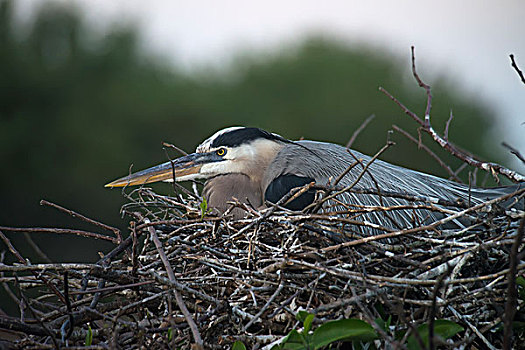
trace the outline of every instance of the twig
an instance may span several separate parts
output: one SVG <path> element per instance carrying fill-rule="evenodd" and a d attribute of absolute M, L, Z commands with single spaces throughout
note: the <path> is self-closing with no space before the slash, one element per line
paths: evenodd
<path fill-rule="evenodd" d="M 513 154 L 520 160 L 525 164 L 525 157 L 516 149 L 511 146 L 505 142 L 502 142 L 502 144 L 505 148 L 509 149 L 512 154 Z"/>
<path fill-rule="evenodd" d="M 449 133 L 449 129 L 451 121 L 452 123 L 453 115 L 452 110 L 450 110 L 450 113 L 449 118 L 446 123 L 444 133 L 444 140 L 448 141 Z"/>
<path fill-rule="evenodd" d="M 5 316 L 0 314 L 0 328 L 24 333 L 25 334 L 32 335 L 49 336 L 49 331 L 43 327 L 29 324 L 22 322 L 17 319 L 10 317 Z"/>
<path fill-rule="evenodd" d="M 518 262 L 518 255 L 521 245 L 522 245 L 525 232 L 525 218 L 523 218 L 518 229 L 514 244 L 512 246 L 510 254 L 510 258 L 508 277 L 507 299 L 505 307 L 503 349 L 508 350 L 512 349 L 512 325 L 517 308 L 517 296 L 518 296 L 516 284 L 516 275 Z"/>
<path fill-rule="evenodd" d="M 278 295 L 280 294 L 284 287 L 284 284 L 282 280 L 281 281 L 278 287 L 266 303 L 259 311 L 244 327 L 244 331 L 246 332 L 251 325 L 261 317 L 261 316 L 268 308 Z"/>
<path fill-rule="evenodd" d="M 134 283 L 116 286 L 101 288 L 92 289 L 83 291 L 77 291 L 69 292 L 70 295 L 90 294 L 94 293 L 107 292 L 126 289 L 130 289 L 136 287 L 152 284 L 155 281 L 149 280 L 151 281 L 145 281 Z"/>
<path fill-rule="evenodd" d="M 464 316 L 453 308 L 450 304 L 448 308 L 453 314 L 467 324 L 471 329 L 483 342 L 488 349 L 493 350 L 497 350 L 497 348 L 489 342 L 485 336 Z"/>
<path fill-rule="evenodd" d="M 514 55 L 512 54 L 509 55 L 511 60 L 511 65 L 516 71 L 520 78 L 523 84 L 524 83 L 525 85 L 525 77 L 522 71 L 520 70 L 515 61 Z"/>
<path fill-rule="evenodd" d="M 375 117 L 374 113 L 364 120 L 360 126 L 355 130 L 350 139 L 347 143 L 346 146 L 346 148 L 351 148 L 352 145 L 357 137 Z"/>
<path fill-rule="evenodd" d="M 182 156 L 186 156 L 189 154 L 180 148 L 172 144 L 167 142 L 163 142 L 162 145 L 164 147 L 171 148 L 175 150 L 181 154 Z"/>
<path fill-rule="evenodd" d="M 346 307 L 348 305 L 354 305 L 358 301 L 367 300 L 374 297 L 387 293 L 392 289 L 388 287 L 383 287 L 372 290 L 366 292 L 366 293 L 354 296 L 347 298 L 339 299 L 331 303 L 323 304 L 316 308 L 311 311 L 316 314 L 323 312 Z"/>
<path fill-rule="evenodd" d="M 4 242 L 8 248 L 19 261 L 21 263 L 25 265 L 30 265 L 28 261 L 18 252 L 9 239 L 5 236 L 0 229 L 0 237 Z M 32 272 L 36 278 L 42 280 L 60 300 L 65 304 L 66 300 L 62 294 L 47 278 L 40 274 L 37 274 L 34 270 Z"/>
<path fill-rule="evenodd" d="M 17 232 L 40 233 L 48 233 L 67 234 L 71 234 L 80 236 L 88 238 L 92 238 L 110 241 L 111 242 L 117 244 L 119 243 L 118 239 L 96 233 L 81 230 L 77 230 L 58 228 L 30 228 L 10 227 L 0 226 L 0 230 L 12 232 Z"/>
<path fill-rule="evenodd" d="M 52 263 L 51 259 L 47 256 L 33 240 L 29 234 L 30 233 L 24 232 L 24 237 L 28 243 L 32 248 L 38 256 L 39 256 L 47 263 Z"/>
<path fill-rule="evenodd" d="M 50 206 L 51 207 L 68 214 L 83 221 L 113 232 L 117 239 L 117 243 L 120 243 L 122 239 L 119 229 L 102 223 L 96 220 L 94 220 L 76 212 L 65 208 L 54 203 L 49 202 L 45 200 L 41 200 L 40 205 Z"/>
<path fill-rule="evenodd" d="M 61 330 L 62 337 L 62 341 L 64 341 L 70 337 L 73 331 L 75 325 L 75 321 L 72 310 L 71 303 L 69 296 L 69 284 L 68 271 L 66 270 L 63 275 L 64 277 L 63 281 L 64 283 L 64 295 L 66 302 L 66 308 L 68 315 L 68 323 L 64 323 L 64 325 Z M 66 324 L 68 326 L 67 333 L 64 332 Z"/>
<path fill-rule="evenodd" d="M 427 95 L 427 103 L 424 120 L 418 117 L 415 113 L 411 111 L 390 93 L 380 86 L 379 90 L 382 92 L 401 108 L 403 111 L 420 125 L 422 130 L 429 134 L 439 145 L 450 153 L 464 162 L 477 168 L 483 169 L 492 175 L 497 179 L 496 174 L 500 174 L 505 176 L 514 182 L 520 182 L 525 181 L 525 177 L 517 172 L 504 167 L 498 164 L 490 162 L 484 162 L 477 160 L 465 152 L 460 150 L 438 134 L 433 128 L 430 122 L 430 114 L 432 98 L 430 91 L 430 87 L 426 84 L 422 82 L 415 68 L 415 57 L 413 47 L 412 48 L 412 68 L 413 74 L 420 87 L 425 88 Z"/>
<path fill-rule="evenodd" d="M 97 265 L 93 264 L 69 263 L 56 263 L 54 264 L 42 264 L 20 265 L 10 265 L 0 264 L 0 271 L 9 272 L 34 271 L 34 272 L 38 271 L 41 272 L 49 270 L 54 270 L 58 272 L 62 272 L 68 270 L 89 270 L 98 267 Z M 1 237 L 1 231 L 0 234 Z"/>
<path fill-rule="evenodd" d="M 149 271 L 147 274 L 154 278 L 158 282 L 162 284 L 170 286 L 180 291 L 184 291 L 193 294 L 197 297 L 207 301 L 212 302 L 217 305 L 220 305 L 221 303 L 219 300 L 208 295 L 198 291 L 183 284 L 182 284 L 175 280 L 175 281 L 170 280 L 163 277 L 153 271 Z"/>
<path fill-rule="evenodd" d="M 437 311 L 437 302 L 439 290 L 442 288 L 445 278 L 450 274 L 451 270 L 449 267 L 446 272 L 440 275 L 436 282 L 432 291 L 432 303 L 429 314 L 428 319 L 428 330 L 429 350 L 435 350 L 434 327 L 435 319 Z"/>
<path fill-rule="evenodd" d="M 357 240 L 343 243 L 325 248 L 322 249 L 323 252 L 334 250 L 344 247 L 352 246 L 365 243 L 370 241 L 388 238 L 392 238 L 412 233 L 435 229 L 437 227 L 451 221 L 463 216 L 468 213 L 489 205 L 505 200 L 514 196 L 518 196 L 525 192 L 525 188 L 523 188 L 514 193 L 507 194 L 497 198 L 479 204 L 456 213 L 443 219 L 435 221 L 431 224 L 410 229 L 408 229 L 367 237 Z"/>
<path fill-rule="evenodd" d="M 25 303 L 28 308 L 33 315 L 33 316 L 38 322 L 40 326 L 44 329 L 47 334 L 51 339 L 54 345 L 56 350 L 59 350 L 59 346 L 54 334 L 53 334 L 49 328 L 41 319 L 35 311 L 31 305 L 31 304 L 27 298 L 24 294 L 19 286 L 20 297 Z"/>
<path fill-rule="evenodd" d="M 203 349 L 203 342 L 199 331 L 197 326 L 185 304 L 183 299 L 181 295 L 177 290 L 173 290 L 177 304 L 182 312 L 192 332 L 194 340 L 196 345 L 199 349 Z M 176 278 L 169 261 L 162 247 L 162 244 L 159 239 L 153 227 L 148 227 L 148 230 L 154 243 L 167 272 L 170 281 L 176 282 Z"/>
<path fill-rule="evenodd" d="M 424 83 L 420 78 L 416 71 L 415 58 L 415 47 L 411 45 L 412 72 L 414 77 L 418 83 L 419 86 L 425 89 L 427 96 L 427 102 L 425 112 L 425 122 L 424 127 L 430 127 L 430 116 L 432 100 L 431 90 L 430 86 Z"/>
<path fill-rule="evenodd" d="M 422 148 L 434 159 L 449 173 L 450 177 L 457 181 L 461 183 L 463 183 L 463 182 L 446 163 L 441 160 L 437 155 L 424 144 L 415 139 L 414 137 L 396 125 L 392 125 L 393 129 L 399 132 L 409 139 L 410 140 L 415 143 L 418 144 L 418 147 Z M 447 124 L 447 130 L 448 128 L 448 122 Z"/>

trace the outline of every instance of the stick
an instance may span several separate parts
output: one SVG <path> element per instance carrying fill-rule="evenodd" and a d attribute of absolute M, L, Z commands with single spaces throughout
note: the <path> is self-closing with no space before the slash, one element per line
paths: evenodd
<path fill-rule="evenodd" d="M 522 71 L 520 70 L 515 61 L 514 55 L 512 54 L 509 55 L 511 60 L 511 65 L 516 71 L 520 78 L 523 84 L 524 83 L 525 85 L 525 77 Z"/>
<path fill-rule="evenodd" d="M 523 218 L 517 231 L 516 237 L 510 253 L 510 259 L 508 275 L 507 299 L 505 307 L 503 349 L 508 350 L 512 349 L 512 333 L 513 335 L 512 325 L 517 308 L 517 297 L 518 295 L 516 285 L 516 275 L 518 262 L 518 255 L 521 244 L 522 245 L 525 232 L 525 218 Z"/>
<path fill-rule="evenodd" d="M 516 149 L 511 146 L 505 142 L 502 143 L 502 144 L 505 148 L 509 149 L 512 154 L 513 154 L 520 160 L 525 164 L 525 157 Z"/>
<path fill-rule="evenodd" d="M 24 333 L 25 334 L 30 334 L 42 336 L 49 336 L 48 330 L 47 332 L 45 328 L 38 326 L 29 324 L 22 322 L 17 319 L 8 316 L 0 315 L 0 328 Z"/>
<path fill-rule="evenodd" d="M 110 241 L 115 244 L 119 243 L 118 239 L 96 233 L 81 230 L 77 230 L 58 228 L 28 228 L 10 227 L 0 226 L 0 230 L 12 232 L 18 232 L 41 233 L 50 233 L 67 234 L 71 234 L 80 236 L 88 238 L 92 238 Z"/>
<path fill-rule="evenodd" d="M 29 233 L 25 232 L 23 234 L 25 239 L 35 252 L 38 256 L 39 256 L 47 263 L 52 263 L 51 259 L 42 251 L 38 245 L 34 242 Z"/>
<path fill-rule="evenodd" d="M 12 244 L 10 240 L 5 236 L 0 229 L 0 237 L 8 247 L 8 248 L 19 261 L 21 263 L 25 265 L 30 265 L 28 261 L 20 254 Z M 59 299 L 65 304 L 66 300 L 62 294 L 48 279 L 41 274 L 39 274 L 35 271 L 32 271 L 35 277 L 35 278 L 39 279 L 44 282 Z"/>
<path fill-rule="evenodd" d="M 350 148 L 357 137 L 375 117 L 374 113 L 364 120 L 360 126 L 355 130 L 347 144 L 346 143 L 346 148 Z"/>
<path fill-rule="evenodd" d="M 439 135 L 432 127 L 430 121 L 430 114 L 432 98 L 430 91 L 430 87 L 426 84 L 422 82 L 416 71 L 414 50 L 412 46 L 412 68 L 413 74 L 420 87 L 425 88 L 427 95 L 427 104 L 425 112 L 425 117 L 424 121 L 411 111 L 390 93 L 380 86 L 379 90 L 382 92 L 401 108 L 404 112 L 419 124 L 421 125 L 421 129 L 430 135 L 439 145 L 450 153 L 464 162 L 477 168 L 483 169 L 492 175 L 500 174 L 505 176 L 515 183 L 525 181 L 525 176 L 502 166 L 496 163 L 479 161 L 450 143 L 450 142 Z"/>
<path fill-rule="evenodd" d="M 409 139 L 411 141 L 419 145 L 417 146 L 421 148 L 424 150 L 433 158 L 449 173 L 450 177 L 457 181 L 461 183 L 463 183 L 463 182 L 446 163 L 441 160 L 436 154 L 425 145 L 417 140 L 411 135 L 396 125 L 392 125 L 393 129 L 399 132 Z M 448 128 L 448 123 L 447 125 L 447 130 Z"/>
<path fill-rule="evenodd" d="M 94 220 L 76 212 L 65 208 L 56 204 L 49 202 L 45 200 L 41 200 L 40 205 L 50 206 L 58 210 L 68 214 L 81 220 L 86 222 L 113 232 L 115 235 L 118 241 L 117 243 L 120 243 L 122 239 L 119 229 L 102 223 L 98 221 Z"/>
<path fill-rule="evenodd" d="M 25 303 L 28 308 L 33 315 L 33 316 L 51 339 L 54 345 L 56 350 L 59 350 L 59 346 L 56 339 L 54 335 L 48 327 L 41 319 L 42 318 L 38 317 L 37 313 L 31 305 L 31 304 L 27 298 L 23 293 L 17 281 L 18 288 L 19 286 L 20 297 Z M 17 278 L 16 276 L 15 274 L 15 278 Z"/>
<path fill-rule="evenodd" d="M 282 280 L 278 287 L 272 295 L 268 300 L 267 302 L 259 311 L 244 327 L 244 332 L 246 332 L 249 327 L 256 321 L 259 319 L 259 318 L 266 310 L 275 299 L 280 293 L 284 287 L 284 284 Z"/>
<path fill-rule="evenodd" d="M 199 331 L 197 326 L 185 304 L 183 299 L 180 293 L 175 289 L 173 291 L 176 301 L 184 316 L 192 332 L 194 340 L 196 345 L 199 349 L 203 349 L 203 342 Z M 168 259 L 162 247 L 162 244 L 159 239 L 154 228 L 152 227 L 148 227 L 148 230 L 154 243 L 167 272 L 170 281 L 176 282 L 176 278 L 172 268 Z M 147 218 L 143 221 L 149 221 Z"/>
<path fill-rule="evenodd" d="M 432 230 L 441 225 L 465 215 L 470 212 L 475 211 L 489 205 L 505 200 L 514 196 L 518 196 L 523 193 L 525 193 L 525 187 L 513 193 L 507 194 L 479 204 L 437 221 L 429 225 L 387 233 L 363 238 L 358 240 L 342 243 L 337 245 L 324 248 L 321 249 L 322 252 L 326 252 L 344 247 L 352 246 L 365 243 L 370 241 L 387 238 L 391 238 L 421 231 Z"/>
<path fill-rule="evenodd" d="M 426 90 L 427 98 L 427 103 L 425 111 L 425 125 L 429 127 L 430 127 L 430 116 L 432 100 L 431 90 L 430 86 L 424 83 L 420 78 L 416 71 L 415 60 L 415 47 L 411 45 L 411 54 L 412 68 L 412 72 L 414 77 L 418 83 L 418 85 Z"/>

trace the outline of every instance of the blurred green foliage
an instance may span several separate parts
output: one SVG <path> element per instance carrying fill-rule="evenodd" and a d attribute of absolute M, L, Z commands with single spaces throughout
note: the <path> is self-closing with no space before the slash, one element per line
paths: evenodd
<path fill-rule="evenodd" d="M 117 28 L 105 35 L 97 34 L 83 23 L 75 11 L 54 5 L 45 5 L 32 22 L 24 24 L 15 22 L 11 2 L 1 1 L 0 6 L 0 158 L 3 169 L 0 173 L 0 225 L 70 227 L 96 229 L 48 208 L 39 207 L 39 200 L 45 199 L 124 229 L 127 223 L 119 217 L 119 209 L 124 201 L 119 191 L 104 189 L 104 184 L 127 173 L 131 163 L 136 170 L 167 160 L 161 145 L 163 141 L 171 142 L 188 151 L 193 150 L 198 143 L 218 129 L 232 125 L 258 126 L 292 139 L 303 137 L 345 144 L 355 129 L 372 113 L 377 117 L 360 135 L 353 147 L 366 153 L 374 153 L 385 143 L 391 124 L 396 124 L 417 135 L 417 125 L 400 111 L 396 105 L 377 90 L 382 85 L 417 113 L 423 114 L 426 101 L 424 93 L 412 79 L 408 70 L 409 56 L 399 59 L 365 47 L 353 47 L 319 37 L 270 52 L 240 53 L 230 66 L 219 71 L 204 67 L 191 73 L 184 72 L 141 51 L 133 28 Z M 442 130 L 451 110 L 456 116 L 451 125 L 450 138 L 476 154 L 495 160 L 502 155 L 492 154 L 484 147 L 492 119 L 491 111 L 479 101 L 466 99 L 449 84 L 434 80 L 433 123 L 437 130 Z M 96 260 L 94 250 L 106 247 L 82 238 L 35 236 L 37 241 L 55 261 Z M 446 176 L 433 160 L 398 133 L 393 138 L 398 144 L 382 158 L 400 165 Z M 439 154 L 456 167 L 459 163 L 438 150 Z M 32 255 L 25 242 L 18 245 L 24 254 Z M 166 184 L 161 190 L 170 193 L 172 188 Z"/>

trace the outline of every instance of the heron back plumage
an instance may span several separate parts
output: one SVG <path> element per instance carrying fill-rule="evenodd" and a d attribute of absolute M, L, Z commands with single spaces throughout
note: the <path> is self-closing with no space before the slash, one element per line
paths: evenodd
<path fill-rule="evenodd" d="M 286 144 L 276 156 L 268 168 L 263 180 L 263 190 L 271 186 L 274 180 L 285 174 L 292 174 L 306 178 L 314 179 L 317 184 L 323 186 L 330 185 L 341 174 L 358 159 L 362 162 L 357 165 L 340 180 L 339 187 L 346 187 L 354 183 L 360 175 L 365 165 L 370 162 L 371 157 L 335 144 L 312 141 L 298 141 L 291 144 Z M 489 189 L 471 188 L 467 186 L 431 175 L 408 169 L 379 160 L 375 160 L 368 168 L 367 171 L 357 183 L 354 188 L 375 191 L 438 199 L 455 203 L 459 201 L 466 204 L 475 205 L 516 190 L 516 188 L 503 187 Z M 403 209 L 386 212 L 379 210 L 369 211 L 357 216 L 359 220 L 365 220 L 374 224 L 394 229 L 405 228 L 429 223 L 442 218 L 443 214 L 436 211 L 424 209 Z M 349 210 L 344 204 L 355 210 L 364 206 L 385 207 L 423 204 L 400 198 L 350 192 L 346 192 L 336 197 L 336 201 L 330 201 L 324 211 L 343 210 Z M 380 233 L 373 229 L 362 227 L 362 233 Z M 456 221 L 453 225 L 463 225 Z M 337 205 L 337 200 L 343 204 Z"/>

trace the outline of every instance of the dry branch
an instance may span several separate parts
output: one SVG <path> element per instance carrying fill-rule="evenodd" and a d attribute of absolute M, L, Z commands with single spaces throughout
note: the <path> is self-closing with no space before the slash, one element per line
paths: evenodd
<path fill-rule="evenodd" d="M 523 73 L 520 69 L 515 61 L 514 55 L 510 53 L 511 65 L 515 70 L 520 78 L 523 84 L 524 83 L 525 85 L 525 77 Z"/>
<path fill-rule="evenodd" d="M 122 254 L 132 246 L 132 234 L 96 264 L 74 264 L 0 265 L 0 272 L 20 275 L 20 288 L 29 288 L 30 283 L 46 287 L 41 276 L 47 275 L 57 287 L 63 284 L 61 272 L 69 271 L 67 296 L 78 298 L 68 304 L 59 302 L 54 294 L 42 295 L 41 302 L 28 301 L 60 345 L 70 329 L 69 345 L 82 346 L 90 324 L 95 346 L 117 344 L 124 348 L 139 344 L 148 347 L 161 348 L 172 346 L 188 348 L 197 341 L 196 332 L 202 336 L 202 346 L 208 348 L 230 348 L 234 340 L 243 340 L 247 345 L 263 347 L 294 328 L 296 312 L 303 308 L 315 313 L 319 322 L 342 317 L 373 319 L 374 305 L 381 303 L 390 316 L 399 319 L 397 327 L 413 333 L 419 324 L 427 323 L 431 310 L 434 314 L 431 319 L 444 318 L 453 320 L 473 331 L 459 335 L 455 342 L 503 346 L 503 333 L 483 328 L 487 323 L 504 319 L 505 297 L 507 276 L 524 274 L 525 263 L 518 261 L 510 266 L 507 252 L 516 241 L 521 211 L 509 216 L 510 211 L 486 211 L 509 197 L 524 195 L 523 190 L 468 208 L 445 211 L 446 217 L 438 222 L 408 230 L 385 232 L 384 236 L 362 237 L 340 243 L 325 232 L 338 232 L 351 221 L 340 215 L 295 213 L 284 211 L 274 206 L 240 221 L 217 217 L 198 219 L 181 217 L 176 207 L 198 207 L 198 197 L 164 197 L 144 188 L 133 192 L 131 197 L 143 214 L 129 214 L 138 220 L 130 227 L 146 239 L 137 252 L 136 270 L 132 269 L 131 254 Z M 0 327 L 18 330 L 40 344 L 51 345 L 49 335 L 43 328 L 11 319 L 1 318 Z M 464 229 L 442 230 L 442 224 L 468 215 L 477 215 L 480 222 Z M 391 334 L 384 333 L 381 342 L 394 342 Z M 398 241 L 386 243 L 384 237 L 398 236 Z M 449 276 L 442 275 L 442 266 L 449 266 Z M 179 295 L 178 300 L 170 300 L 175 290 Z M 178 313 L 182 305 L 187 306 L 187 312 Z M 71 329 L 63 326 L 67 322 L 76 325 Z M 98 303 L 93 305 L 94 295 L 99 295 Z M 521 300 L 516 299 L 517 306 L 523 307 Z M 54 305 L 52 310 L 43 305 Z M 486 305 L 501 305 L 495 308 Z"/>
<path fill-rule="evenodd" d="M 517 183 L 525 181 L 525 176 L 495 163 L 480 161 L 463 151 L 459 149 L 454 145 L 450 143 L 448 139 L 441 136 L 435 131 L 431 124 L 430 117 L 432 98 L 430 86 L 422 82 L 416 70 L 415 61 L 414 47 L 412 47 L 412 69 L 413 75 L 420 87 L 424 88 L 427 94 L 427 105 L 425 111 L 425 116 L 423 120 L 416 114 L 410 110 L 402 103 L 385 89 L 381 87 L 378 89 L 382 92 L 394 102 L 409 116 L 420 125 L 420 130 L 421 130 L 429 134 L 433 139 L 437 143 L 451 154 L 464 162 L 477 168 L 485 170 L 497 179 L 496 175 L 499 174 L 504 175 L 512 181 Z"/>
<path fill-rule="evenodd" d="M 448 348 L 495 348 L 524 343 L 524 332 L 509 333 L 516 314 L 523 317 L 524 300 L 516 295 L 515 277 L 524 275 L 523 234 L 525 188 L 474 206 L 467 203 L 380 191 L 376 188 L 338 187 L 339 178 L 326 186 L 310 184 L 291 192 L 276 204 L 260 211 L 247 208 L 247 217 L 237 221 L 228 216 L 200 216 L 200 194 L 173 187 L 179 192 L 172 196 L 160 195 L 145 187 L 125 194 L 129 201 L 121 210 L 132 219 L 129 236 L 122 241 L 115 229 L 54 204 L 43 203 L 114 233 L 114 237 L 78 230 L 31 228 L 0 228 L 12 232 L 80 234 L 88 239 L 107 239 L 116 246 L 95 263 L 61 263 L 31 264 L 0 230 L 0 235 L 18 263 L 0 263 L 0 281 L 14 285 L 21 293 L 15 300 L 28 305 L 17 317 L 0 316 L 0 328 L 17 332 L 19 338 L 12 343 L 17 347 L 50 348 L 83 348 L 91 333 L 91 348 L 191 348 L 230 349 L 234 340 L 241 340 L 250 348 L 262 348 L 280 339 L 297 326 L 296 313 L 302 309 L 316 314 L 316 324 L 340 318 L 361 318 L 373 324 L 380 337 L 376 347 L 403 348 L 411 334 L 422 344 L 417 328 L 426 323 L 435 334 L 435 319 L 449 319 L 465 327 L 450 343 L 442 344 L 434 337 L 430 346 Z M 311 207 L 319 210 L 322 203 L 345 191 L 404 199 L 407 204 L 400 206 L 358 206 L 337 211 L 292 212 L 282 209 L 283 204 L 309 189 L 324 193 Z M 413 56 L 413 76 L 428 95 L 424 119 L 420 118 L 387 92 L 382 90 L 438 142 L 465 161 L 518 180 L 522 176 L 494 164 L 479 162 L 455 148 L 448 141 L 448 121 L 443 138 L 436 134 L 430 123 L 432 97 L 428 86 L 417 75 Z M 397 229 L 361 221 L 360 214 L 422 208 L 439 213 L 441 220 Z M 373 321 L 378 315 L 378 306 L 394 320 L 390 326 L 406 334 L 400 340 L 392 330 L 378 328 Z M 368 226 L 383 232 L 373 236 L 360 236 L 355 226 Z M 348 171 L 358 171 L 363 177 L 368 167 L 357 158 Z M 463 222 L 469 224 L 447 227 L 451 222 Z M 511 200 L 515 200 L 513 208 L 505 207 Z M 231 207 L 244 205 L 234 200 Z M 373 159 L 386 149 L 387 143 Z"/>

